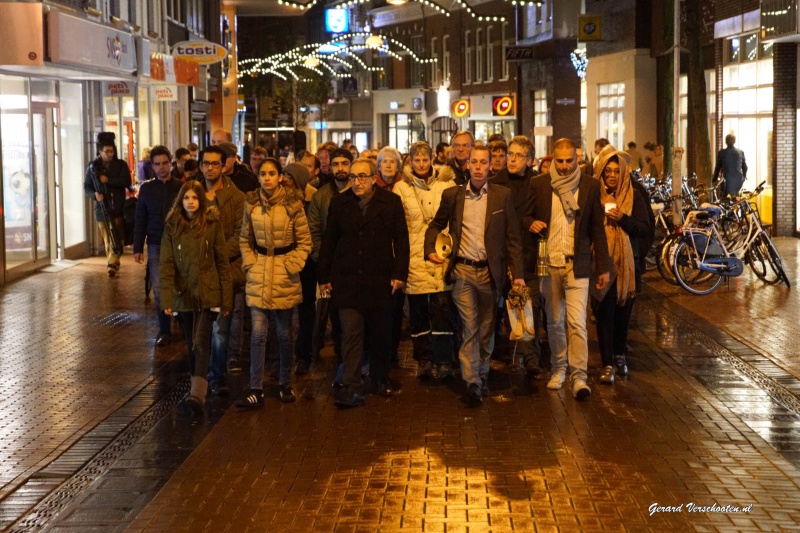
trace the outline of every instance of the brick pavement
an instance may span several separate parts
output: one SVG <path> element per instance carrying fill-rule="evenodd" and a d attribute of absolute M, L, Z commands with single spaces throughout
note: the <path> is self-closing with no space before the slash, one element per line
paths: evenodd
<path fill-rule="evenodd" d="M 243 414 L 216 399 L 206 420 L 193 421 L 175 404 L 184 390 L 181 345 L 155 353 L 151 343 L 156 328 L 142 299 L 141 277 L 131 274 L 110 282 L 102 276 L 102 263 L 91 260 L 59 274 L 41 274 L 0 289 L 3 334 L 0 375 L 12 390 L 1 398 L 0 517 L 23 517 L 14 531 L 120 531 L 219 531 L 376 531 L 645 530 L 772 530 L 796 528 L 799 521 L 800 409 L 739 363 L 749 356 L 757 366 L 771 362 L 757 351 L 790 330 L 771 327 L 744 344 L 726 333 L 726 325 L 737 318 L 734 308 L 725 318 L 708 310 L 705 299 L 682 294 L 650 295 L 638 304 L 630 377 L 607 388 L 596 383 L 599 356 L 590 358 L 593 395 L 588 404 L 575 402 L 566 390 L 554 392 L 496 364 L 490 383 L 494 395 L 478 410 L 467 409 L 458 401 L 459 385 L 422 385 L 415 380 L 404 342 L 404 366 L 394 373 L 403 390 L 391 400 L 369 396 L 366 408 L 342 412 L 332 406 L 330 395 L 331 357 L 325 358 L 313 374 L 297 384 L 301 399 L 294 405 L 279 404 L 273 384 L 264 411 Z M 650 505 L 754 504 L 751 514 L 647 513 Z M 743 286 L 725 294 L 767 312 L 770 298 L 743 279 Z M 780 369 L 763 367 L 770 378 L 789 387 L 797 380 Z M 782 313 L 798 307 L 794 290 L 774 307 Z M 721 299 L 713 307 L 726 310 L 723 289 L 707 298 Z M 778 243 L 785 256 L 798 240 Z M 114 349 L 119 338 L 125 339 L 126 350 Z M 32 324 L 32 315 L 47 319 Z"/>

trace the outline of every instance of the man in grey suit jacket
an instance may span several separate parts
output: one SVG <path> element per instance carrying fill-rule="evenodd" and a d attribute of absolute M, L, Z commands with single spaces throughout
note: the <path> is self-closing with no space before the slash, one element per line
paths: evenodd
<path fill-rule="evenodd" d="M 592 258 L 594 258 L 597 290 L 603 290 L 610 282 L 610 263 L 604 227 L 604 209 L 600 202 L 600 182 L 580 170 L 575 145 L 570 139 L 559 139 L 554 146 L 554 158 L 549 173 L 535 177 L 531 182 L 532 201 L 523 223 L 529 227 L 529 231 L 547 240 L 549 276 L 540 278 L 541 293 L 545 298 L 549 341 L 551 349 L 552 376 L 547 386 L 553 390 L 560 389 L 565 380 L 569 364 L 573 397 L 586 400 L 592 392 L 587 385 L 588 347 L 586 320 L 590 278 L 592 274 Z"/>
<path fill-rule="evenodd" d="M 446 270 L 446 282 L 454 284 L 452 296 L 463 324 L 462 344 L 459 353 L 462 376 L 468 386 L 466 400 L 472 406 L 478 406 L 489 392 L 487 385 L 490 358 L 494 347 L 494 326 L 499 294 L 505 286 L 507 267 L 511 269 L 514 285 L 524 286 L 521 243 L 519 226 L 509 189 L 489 183 L 490 152 L 485 145 L 471 149 L 469 161 L 470 180 L 466 184 L 444 190 L 439 210 L 426 231 L 424 252 L 427 260 L 441 265 L 443 260 L 436 252 L 435 242 L 438 234 L 448 226 L 453 242 L 451 261 Z"/>

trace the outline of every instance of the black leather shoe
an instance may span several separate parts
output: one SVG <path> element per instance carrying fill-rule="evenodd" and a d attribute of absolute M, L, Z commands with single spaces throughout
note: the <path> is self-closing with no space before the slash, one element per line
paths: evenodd
<path fill-rule="evenodd" d="M 535 377 L 541 374 L 541 370 L 536 359 L 530 358 L 525 363 L 525 371 L 529 377 Z"/>
<path fill-rule="evenodd" d="M 431 361 L 427 360 L 420 361 L 417 377 L 421 380 L 427 380 L 433 378 L 433 367 Z"/>
<path fill-rule="evenodd" d="M 209 390 L 212 395 L 216 396 L 220 396 L 227 395 L 229 391 L 228 387 L 224 381 L 214 382 L 209 384 Z"/>
<path fill-rule="evenodd" d="M 334 399 L 334 405 L 340 408 L 350 408 L 362 406 L 365 404 L 365 400 L 363 396 L 356 392 L 350 392 L 349 394 L 345 393 L 340 396 L 337 395 Z"/>
<path fill-rule="evenodd" d="M 480 386 L 474 383 L 473 383 L 468 386 L 468 389 L 465 398 L 466 403 L 468 407 L 478 407 L 482 404 L 483 400 Z"/>
<path fill-rule="evenodd" d="M 388 378 L 380 378 L 375 381 L 375 389 L 377 394 L 384 397 L 390 397 L 395 392 L 392 385 Z"/>
<path fill-rule="evenodd" d="M 170 344 L 172 340 L 172 339 L 171 335 L 163 334 L 159 334 L 156 339 L 156 346 L 160 347 L 164 347 Z"/>
<path fill-rule="evenodd" d="M 296 401 L 296 397 L 290 385 L 282 385 L 279 389 L 279 394 L 280 400 L 284 403 L 292 403 Z"/>
<path fill-rule="evenodd" d="M 488 387 L 488 378 L 482 378 L 482 382 L 480 392 L 481 390 L 481 395 L 484 399 L 490 396 L 490 391 Z"/>
<path fill-rule="evenodd" d="M 300 359 L 297 363 L 295 371 L 295 375 L 300 376 L 304 375 L 308 373 L 310 368 L 310 362 L 304 359 Z"/>

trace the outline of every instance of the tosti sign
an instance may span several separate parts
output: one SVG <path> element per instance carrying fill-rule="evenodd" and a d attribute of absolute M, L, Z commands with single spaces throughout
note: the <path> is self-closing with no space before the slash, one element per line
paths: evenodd
<path fill-rule="evenodd" d="M 220 62 L 227 56 L 228 52 L 226 48 L 219 44 L 204 40 L 197 40 L 195 41 L 183 41 L 175 44 L 172 48 L 172 55 L 201 64 L 214 64 Z"/>

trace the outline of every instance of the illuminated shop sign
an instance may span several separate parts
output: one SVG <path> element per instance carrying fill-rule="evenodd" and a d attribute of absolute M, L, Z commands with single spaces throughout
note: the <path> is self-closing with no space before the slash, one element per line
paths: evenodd
<path fill-rule="evenodd" d="M 461 99 L 456 101 L 452 104 L 452 114 L 457 118 L 462 118 L 468 116 L 470 112 L 470 105 L 469 100 L 465 99 Z"/>
<path fill-rule="evenodd" d="M 492 112 L 493 116 L 504 116 L 513 115 L 514 108 L 513 103 L 512 97 L 508 96 L 501 96 L 499 97 L 493 97 L 492 108 Z"/>

